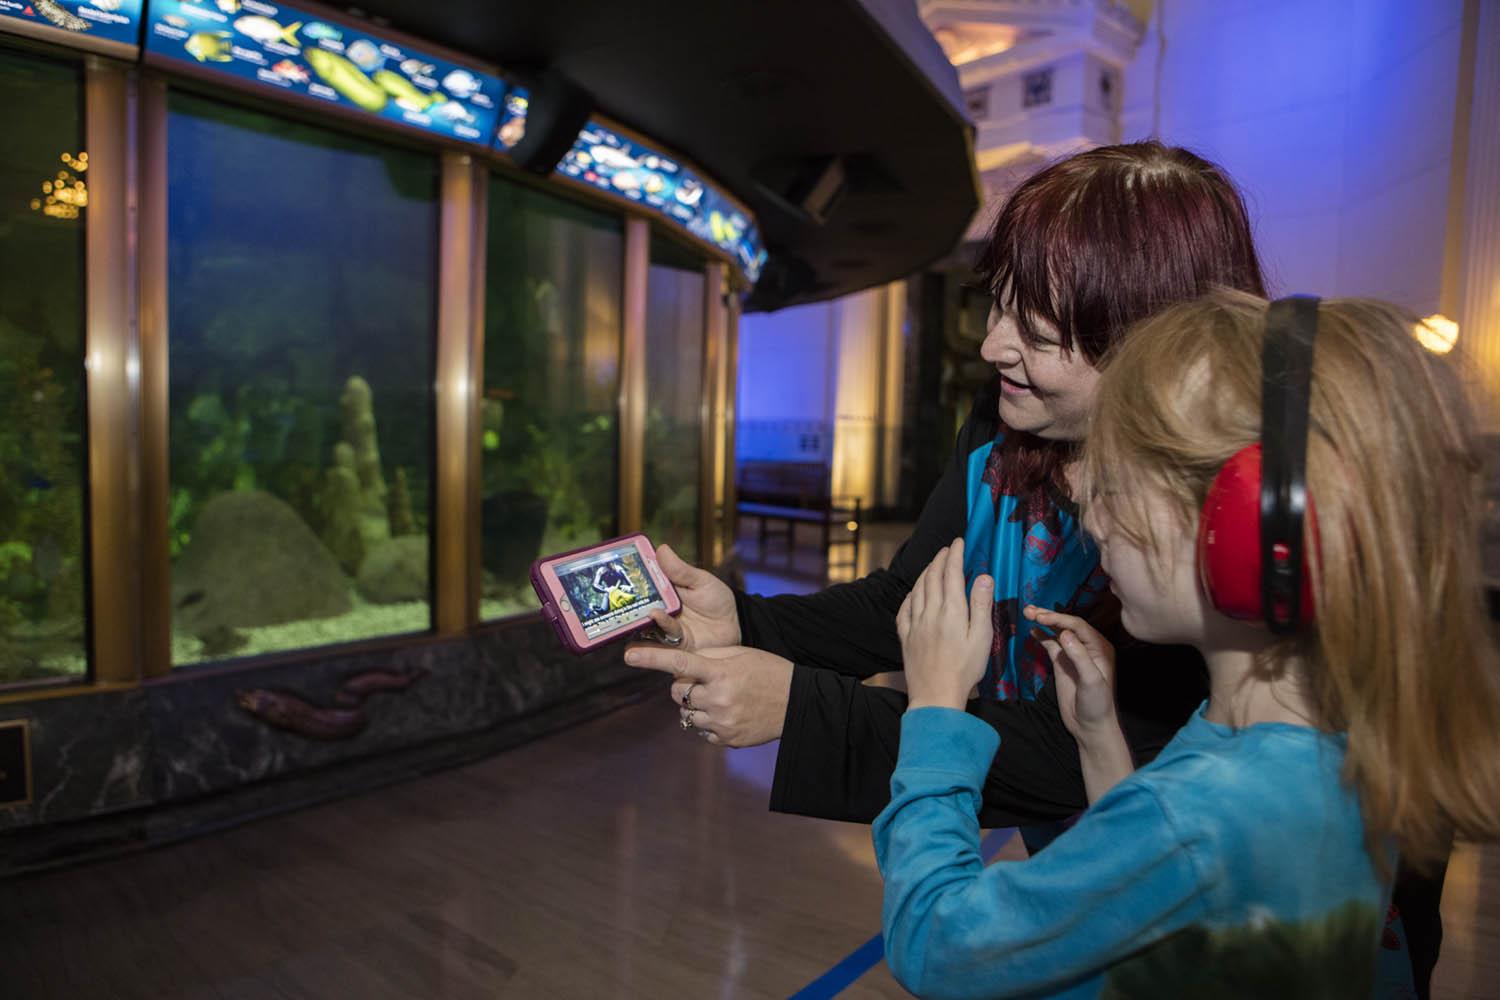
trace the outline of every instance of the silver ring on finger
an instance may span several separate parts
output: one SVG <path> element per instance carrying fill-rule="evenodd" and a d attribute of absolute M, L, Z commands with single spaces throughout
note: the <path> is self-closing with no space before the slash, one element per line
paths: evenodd
<path fill-rule="evenodd" d="M 694 687 L 699 686 L 698 682 L 694 682 L 689 684 L 688 688 L 684 692 L 681 699 L 681 704 L 690 710 L 694 707 L 691 702 L 691 693 Z"/>
<path fill-rule="evenodd" d="M 680 721 L 680 728 L 684 731 L 688 731 L 694 729 L 692 718 L 694 714 L 692 710 L 687 710 L 682 715 Z"/>
<path fill-rule="evenodd" d="M 684 635 L 680 633 L 673 635 L 664 629 L 657 629 L 660 633 L 660 642 L 668 646 L 681 646 L 684 640 Z"/>

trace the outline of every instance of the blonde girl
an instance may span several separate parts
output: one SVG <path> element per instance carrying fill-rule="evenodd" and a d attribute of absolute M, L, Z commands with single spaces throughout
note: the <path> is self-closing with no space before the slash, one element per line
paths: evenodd
<path fill-rule="evenodd" d="M 888 960 L 898 979 L 919 996 L 1370 997 L 1377 989 L 1377 957 L 1396 853 L 1415 866 L 1442 861 L 1451 838 L 1500 838 L 1500 689 L 1477 567 L 1479 444 L 1459 381 L 1446 362 L 1419 348 L 1409 315 L 1377 301 L 1329 299 L 1318 308 L 1305 473 L 1316 526 L 1307 532 L 1314 621 L 1289 637 L 1226 615 L 1209 600 L 1200 579 L 1197 545 L 1199 513 L 1222 465 L 1260 437 L 1265 300 L 1226 290 L 1168 310 L 1134 330 L 1105 363 L 1083 456 L 1071 475 L 1130 634 L 1153 643 L 1191 643 L 1209 664 L 1211 696 L 1155 761 L 1134 771 L 1112 700 L 1113 649 L 1080 619 L 1030 606 L 1025 617 L 1046 628 L 1065 723 L 1078 744 L 1091 805 L 1076 826 L 1031 861 L 981 865 L 975 810 L 997 733 L 962 710 L 991 644 L 988 577 L 965 580 L 961 539 L 933 559 L 897 616 L 910 694 L 890 804 L 874 825 L 878 858 L 887 883 L 883 916 Z M 1379 976 L 1407 975 L 1404 963 L 1388 963 Z"/>

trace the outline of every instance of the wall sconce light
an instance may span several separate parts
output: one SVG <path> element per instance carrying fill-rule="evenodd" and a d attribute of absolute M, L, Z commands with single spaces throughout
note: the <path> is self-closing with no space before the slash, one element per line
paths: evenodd
<path fill-rule="evenodd" d="M 1414 334 L 1423 347 L 1432 352 L 1441 355 L 1449 353 L 1455 345 L 1459 332 L 1458 324 L 1441 314 L 1435 314 L 1425 318 L 1413 327 Z"/>

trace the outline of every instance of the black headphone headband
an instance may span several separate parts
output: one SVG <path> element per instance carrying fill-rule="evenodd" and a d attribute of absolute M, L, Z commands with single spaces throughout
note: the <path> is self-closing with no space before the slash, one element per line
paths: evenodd
<path fill-rule="evenodd" d="M 1263 353 L 1262 416 L 1262 472 L 1260 506 L 1262 608 L 1273 633 L 1294 633 L 1300 620 L 1301 572 L 1303 561 L 1303 528 L 1307 502 L 1305 474 L 1313 357 L 1319 299 L 1311 296 L 1292 296 L 1271 302 L 1267 314 Z"/>

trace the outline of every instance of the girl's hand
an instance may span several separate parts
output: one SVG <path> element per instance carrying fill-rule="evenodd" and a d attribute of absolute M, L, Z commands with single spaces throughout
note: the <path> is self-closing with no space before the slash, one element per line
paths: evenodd
<path fill-rule="evenodd" d="M 918 579 L 897 614 L 896 623 L 901 642 L 910 708 L 939 705 L 963 710 L 970 690 L 983 677 L 991 649 L 992 633 L 993 578 L 985 574 L 975 580 L 972 597 L 967 596 L 963 562 L 964 544 L 961 538 L 939 552 Z"/>
<path fill-rule="evenodd" d="M 1023 610 L 1024 617 L 1049 629 L 1050 635 L 1037 628 L 1032 633 L 1042 635 L 1042 644 L 1052 661 L 1058 701 L 1064 723 L 1070 732 L 1081 745 L 1105 739 L 1113 740 L 1119 731 L 1114 695 L 1115 653 L 1113 646 L 1103 635 L 1081 618 L 1028 605 Z"/>

